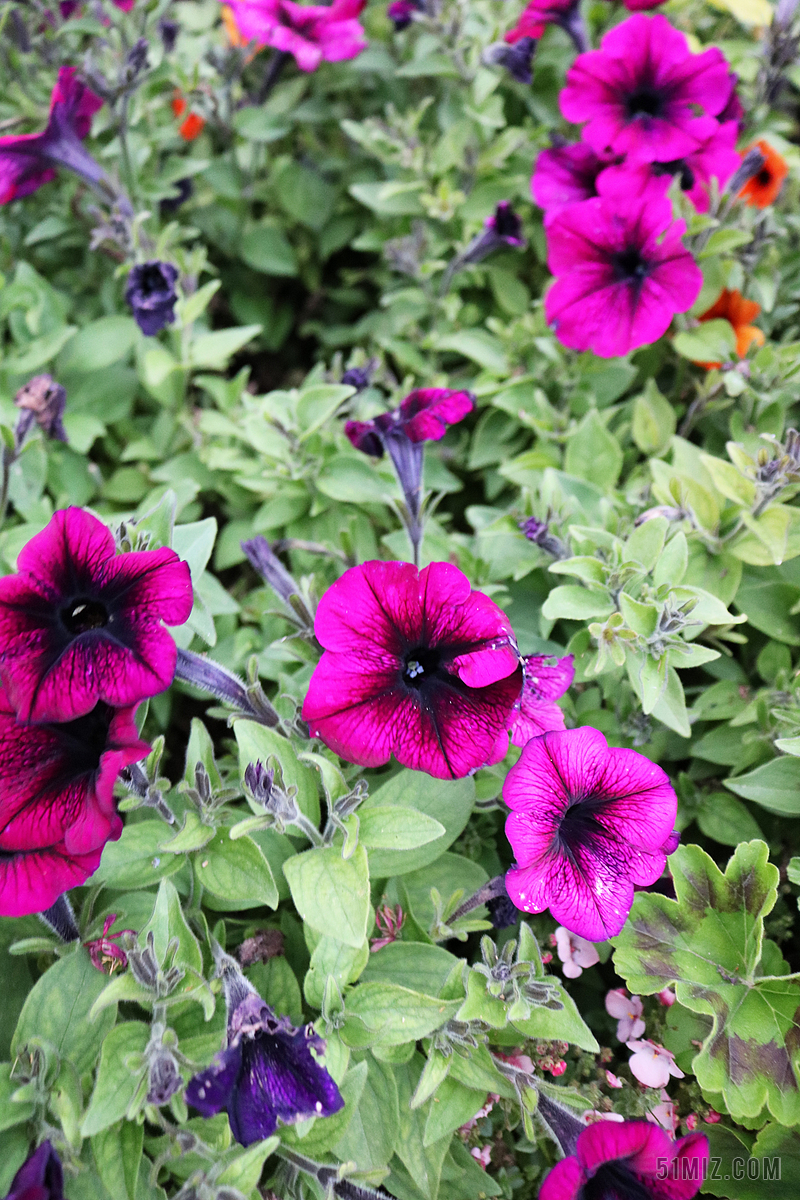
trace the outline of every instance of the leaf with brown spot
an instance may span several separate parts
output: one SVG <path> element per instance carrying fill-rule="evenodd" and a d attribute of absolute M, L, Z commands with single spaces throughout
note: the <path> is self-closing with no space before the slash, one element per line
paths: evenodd
<path fill-rule="evenodd" d="M 638 893 L 627 924 L 615 942 L 615 967 L 633 993 L 654 994 L 673 984 L 679 1003 L 691 1011 L 713 1017 L 711 1030 L 691 1065 L 703 1091 L 721 1093 L 733 1118 L 756 1117 L 766 1104 L 773 1116 L 787 1126 L 800 1122 L 800 986 L 794 980 L 766 978 L 788 974 L 788 967 L 774 943 L 763 941 L 764 916 L 772 910 L 777 896 L 778 870 L 768 862 L 768 848 L 761 840 L 740 844 L 723 874 L 701 847 L 681 847 L 670 857 L 676 900 L 654 893 Z"/>

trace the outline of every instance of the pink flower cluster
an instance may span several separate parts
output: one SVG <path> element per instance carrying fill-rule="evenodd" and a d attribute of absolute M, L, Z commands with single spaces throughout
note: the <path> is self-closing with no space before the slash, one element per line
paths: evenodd
<path fill-rule="evenodd" d="M 18 573 L 0 579 L 0 916 L 17 916 L 45 910 L 66 890 L 82 883 L 97 869 L 105 842 L 118 838 L 123 830 L 112 790 L 121 770 L 148 755 L 150 747 L 139 736 L 134 719 L 137 704 L 170 686 L 178 650 L 162 622 L 178 626 L 187 620 L 193 603 L 189 567 L 169 548 L 117 554 L 113 535 L 101 521 L 78 507 L 58 511 L 44 530 L 27 543 L 18 556 Z"/>
<path fill-rule="evenodd" d="M 738 130 L 735 78 L 718 48 L 692 55 L 685 37 L 663 16 L 637 13 L 605 34 L 600 49 L 579 54 L 569 71 L 559 100 L 564 118 L 583 126 L 581 143 L 557 145 L 540 153 L 532 180 L 533 198 L 545 211 L 549 267 L 557 279 L 544 300 L 547 319 L 564 345 L 608 357 L 623 355 L 664 335 L 675 313 L 685 312 L 696 300 L 702 284 L 701 272 L 681 240 L 686 224 L 675 220 L 666 192 L 673 175 L 699 211 L 707 210 L 712 178 L 722 188 L 741 163 L 735 147 Z"/>
<path fill-rule="evenodd" d="M 366 48 L 367 40 L 358 18 L 367 0 L 333 0 L 332 5 L 307 5 L 288 0 L 223 0 L 231 11 L 236 28 L 244 41 L 273 47 L 279 51 L 293 55 L 299 68 L 306 72 L 314 72 L 323 61 L 336 62 L 354 58 Z"/>

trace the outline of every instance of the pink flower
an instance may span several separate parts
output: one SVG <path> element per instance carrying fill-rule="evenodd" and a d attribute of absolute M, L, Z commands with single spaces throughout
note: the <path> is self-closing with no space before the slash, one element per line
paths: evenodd
<path fill-rule="evenodd" d="M 685 223 L 672 221 L 672 208 L 657 180 L 642 193 L 611 199 L 599 198 L 572 205 L 557 213 L 548 225 L 548 265 L 557 279 L 545 297 L 545 313 L 560 342 L 576 350 L 591 350 L 600 357 L 614 357 L 657 340 L 668 328 L 674 314 L 689 309 L 701 291 L 702 273 L 682 243 Z"/>
<path fill-rule="evenodd" d="M 674 1104 L 666 1090 L 662 1087 L 660 1095 L 661 1102 L 653 1107 L 647 1114 L 646 1119 L 662 1127 L 673 1140 L 679 1124 L 679 1119 L 675 1111 Z M 691 1133 L 695 1126 L 690 1126 Z"/>
<path fill-rule="evenodd" d="M 609 165 L 617 161 L 613 155 L 598 154 L 585 142 L 552 147 L 541 151 L 537 158 L 531 182 L 532 196 L 537 205 L 545 210 L 545 223 L 566 206 L 598 196 L 602 174 Z"/>
<path fill-rule="evenodd" d="M 17 916 L 47 910 L 64 891 L 81 884 L 97 869 L 105 841 L 118 839 L 122 830 L 113 795 L 114 783 L 122 768 L 147 756 L 151 747 L 139 738 L 131 706 L 115 710 L 100 702 L 90 714 L 58 724 L 23 725 L 17 722 L 10 700 L 0 691 L 0 916 Z"/>
<path fill-rule="evenodd" d="M 720 51 L 714 47 L 698 55 L 691 54 L 685 37 L 662 14 L 650 17 L 638 13 L 606 33 L 600 49 L 579 55 L 567 73 L 567 84 L 560 96 L 561 111 L 567 120 L 580 124 L 586 122 L 582 137 L 599 154 L 609 149 L 616 154 L 628 154 L 632 161 L 676 161 L 694 152 L 706 134 L 705 122 L 698 125 L 694 107 L 698 106 L 712 117 L 722 111 L 730 96 L 729 69 Z"/>
<path fill-rule="evenodd" d="M 105 919 L 101 936 L 83 944 L 89 952 L 92 963 L 96 969 L 111 976 L 117 968 L 124 970 L 127 965 L 127 955 L 121 947 L 114 943 L 126 933 L 136 935 L 134 930 L 120 930 L 114 933 L 109 932 L 117 919 L 116 914 L 109 914 Z"/>
<path fill-rule="evenodd" d="M 482 1147 L 474 1147 L 470 1150 L 470 1154 L 478 1161 L 484 1170 L 486 1170 L 491 1160 L 491 1150 L 492 1148 L 490 1144 L 486 1144 Z"/>
<path fill-rule="evenodd" d="M 677 807 L 675 794 L 663 769 L 635 751 L 609 747 L 603 735 L 589 726 L 532 738 L 507 776 L 502 794 L 511 811 L 505 830 L 519 864 L 508 871 L 506 885 L 510 897 L 522 911 L 539 912 L 549 908 L 555 918 L 569 930 L 591 941 L 600 941 L 621 932 L 633 900 L 634 885 L 649 885 L 658 879 L 675 844 L 672 833 Z"/>
<path fill-rule="evenodd" d="M 676 993 L 670 988 L 666 988 L 657 994 L 657 999 L 662 1006 L 671 1007 L 676 1001 Z"/>
<path fill-rule="evenodd" d="M 692 1133 L 696 1130 L 698 1123 L 698 1118 L 696 1113 L 689 1113 L 685 1119 L 686 1128 Z"/>
<path fill-rule="evenodd" d="M 514 1067 L 523 1072 L 530 1075 L 534 1073 L 534 1065 L 532 1059 L 527 1055 L 522 1054 L 518 1055 L 507 1055 L 498 1051 L 496 1055 Z"/>
<path fill-rule="evenodd" d="M 617 1113 L 594 1110 L 586 1110 L 580 1114 L 580 1118 L 583 1124 L 587 1127 L 600 1121 L 609 1121 L 618 1123 L 622 1123 L 626 1120 L 622 1115 Z"/>
<path fill-rule="evenodd" d="M 709 1153 L 708 1140 L 704 1135 L 693 1134 L 673 1144 L 661 1128 L 644 1121 L 603 1121 L 592 1124 L 578 1136 L 574 1154 L 564 1158 L 551 1169 L 540 1189 L 539 1200 L 599 1200 L 689 1200 L 697 1194 L 705 1176 Z"/>
<path fill-rule="evenodd" d="M 370 952 L 374 953 L 387 945 L 397 941 L 405 919 L 402 907 L 398 904 L 394 909 L 387 904 L 375 911 L 375 923 L 380 932 L 381 936 L 370 940 Z"/>
<path fill-rule="evenodd" d="M 270 46 L 293 55 L 300 69 L 307 72 L 315 71 L 322 61 L 335 62 L 354 58 L 367 47 L 364 31 L 357 18 L 365 6 L 366 0 L 336 0 L 330 5 L 303 5 L 290 0 L 225 0 L 232 10 L 235 23 L 244 40 Z"/>
<path fill-rule="evenodd" d="M 563 1075 L 567 1069 L 567 1063 L 563 1060 L 559 1060 L 554 1063 L 550 1069 L 551 1074 L 555 1077 Z"/>
<path fill-rule="evenodd" d="M 563 973 L 568 978 L 578 978 L 584 970 L 599 962 L 599 956 L 595 945 L 582 937 L 572 933 L 562 926 L 558 926 L 555 935 L 558 956 L 563 965 Z"/>
<path fill-rule="evenodd" d="M 605 1073 L 608 1085 L 615 1089 L 621 1089 L 623 1086 L 623 1081 L 608 1069 L 606 1069 Z"/>
<path fill-rule="evenodd" d="M 548 24 L 557 24 L 569 32 L 578 18 L 580 0 L 531 0 L 518 19 L 516 26 L 505 34 L 505 41 L 512 45 L 524 38 L 540 39 Z"/>
<path fill-rule="evenodd" d="M 717 1112 L 715 1110 L 711 1109 L 704 1118 L 705 1123 L 716 1124 L 721 1120 L 721 1115 Z"/>
<path fill-rule="evenodd" d="M 670 1077 L 683 1078 L 684 1074 L 676 1065 L 674 1055 L 670 1051 L 648 1039 L 644 1040 L 634 1040 L 627 1042 L 628 1049 L 634 1052 L 628 1064 L 632 1073 L 639 1082 L 650 1088 L 664 1088 Z"/>
<path fill-rule="evenodd" d="M 77 79 L 75 68 L 61 67 L 51 96 L 50 113 L 46 128 L 42 133 L 0 136 L 0 205 L 32 193 L 55 176 L 57 166 L 63 166 L 74 171 L 93 185 L 106 177 L 104 171 L 81 144 L 90 131 L 92 117 L 104 101 Z"/>
<path fill-rule="evenodd" d="M 609 991 L 606 996 L 605 1007 L 608 1014 L 618 1020 L 616 1036 L 622 1042 L 627 1042 L 632 1039 L 639 1038 L 644 1032 L 646 1027 L 645 1022 L 642 1018 L 643 1004 L 640 996 L 627 996 L 625 989 L 620 988 Z"/>
<path fill-rule="evenodd" d="M 623 0 L 624 5 L 628 11 L 635 12 L 651 10 L 657 7 L 666 0 Z"/>
<path fill-rule="evenodd" d="M 532 738 L 549 731 L 563 730 L 565 726 L 563 712 L 554 701 L 566 692 L 574 679 L 574 657 L 570 655 L 560 658 L 532 655 L 523 660 L 523 684 L 521 696 L 513 712 L 510 730 L 513 744 L 522 747 Z"/>
<path fill-rule="evenodd" d="M 0 580 L 0 676 L 20 721 L 69 721 L 89 713 L 100 700 L 112 706 L 127 706 L 158 694 L 171 684 L 178 650 L 162 622 L 178 626 L 188 619 L 192 606 L 192 585 L 188 566 L 169 548 L 117 554 L 113 535 L 103 523 L 83 509 L 72 507 L 57 511 L 45 529 L 25 545 L 18 556 L 18 573 Z"/>
<path fill-rule="evenodd" d="M 313 674 L 302 712 L 311 732 L 342 757 L 365 766 L 381 766 L 394 754 L 399 764 L 424 771 L 438 778 L 460 778 L 481 766 L 499 761 L 506 754 L 510 713 L 520 694 L 522 671 L 513 631 L 506 615 L 483 593 L 472 591 L 466 575 L 448 563 L 433 563 L 420 572 L 408 563 L 371 561 L 348 570 L 323 596 L 316 613 L 315 632 L 325 651 Z"/>
<path fill-rule="evenodd" d="M 345 434 L 356 449 L 376 457 L 382 457 L 386 442 L 391 454 L 391 443 L 399 434 L 414 445 L 428 440 L 437 441 L 443 438 L 449 426 L 461 421 L 475 408 L 474 395 L 467 391 L 438 388 L 416 389 L 404 399 L 398 408 L 381 414 L 368 422 L 348 421 L 345 426 Z"/>

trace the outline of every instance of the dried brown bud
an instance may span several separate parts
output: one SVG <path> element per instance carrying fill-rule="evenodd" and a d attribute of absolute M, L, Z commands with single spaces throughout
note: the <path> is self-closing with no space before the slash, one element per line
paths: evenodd
<path fill-rule="evenodd" d="M 266 962 L 273 957 L 282 956 L 284 952 L 284 935 L 280 930 L 272 929 L 263 929 L 241 943 L 238 952 L 239 960 L 242 966 L 246 967 L 258 962 Z"/>
<path fill-rule="evenodd" d="M 16 393 L 15 405 L 24 412 L 20 419 L 21 435 L 19 439 L 20 444 L 33 419 L 47 437 L 66 442 L 67 438 L 62 422 L 66 401 L 66 390 L 46 373 L 32 378 Z M 24 413 L 31 414 L 26 423 Z"/>

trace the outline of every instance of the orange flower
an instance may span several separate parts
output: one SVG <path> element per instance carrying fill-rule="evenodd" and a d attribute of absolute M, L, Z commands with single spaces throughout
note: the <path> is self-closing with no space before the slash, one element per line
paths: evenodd
<path fill-rule="evenodd" d="M 185 112 L 187 108 L 187 101 L 179 92 L 175 92 L 171 102 L 171 106 L 173 113 L 176 117 L 182 116 Z"/>
<path fill-rule="evenodd" d="M 194 140 L 204 128 L 205 120 L 201 115 L 190 112 L 179 128 L 179 134 L 186 141 Z M 182 117 L 187 110 L 187 100 L 176 90 L 171 102 L 172 111 L 176 117 Z"/>
<path fill-rule="evenodd" d="M 759 346 L 764 345 L 765 337 L 763 331 L 750 323 L 761 311 L 760 306 L 757 302 L 745 299 L 738 290 L 723 289 L 722 293 L 712 307 L 698 317 L 698 321 L 703 322 L 715 319 L 725 319 L 732 325 L 736 340 L 736 352 L 740 358 L 744 358 L 752 344 Z M 699 364 L 709 369 L 722 366 L 719 362 L 711 363 L 703 362 Z"/>
<path fill-rule="evenodd" d="M 784 180 L 790 171 L 784 159 L 765 140 L 759 140 L 748 149 L 758 148 L 764 156 L 765 162 L 761 170 L 746 183 L 739 193 L 739 197 L 744 199 L 748 205 L 763 209 L 773 204 L 777 198 Z"/>

